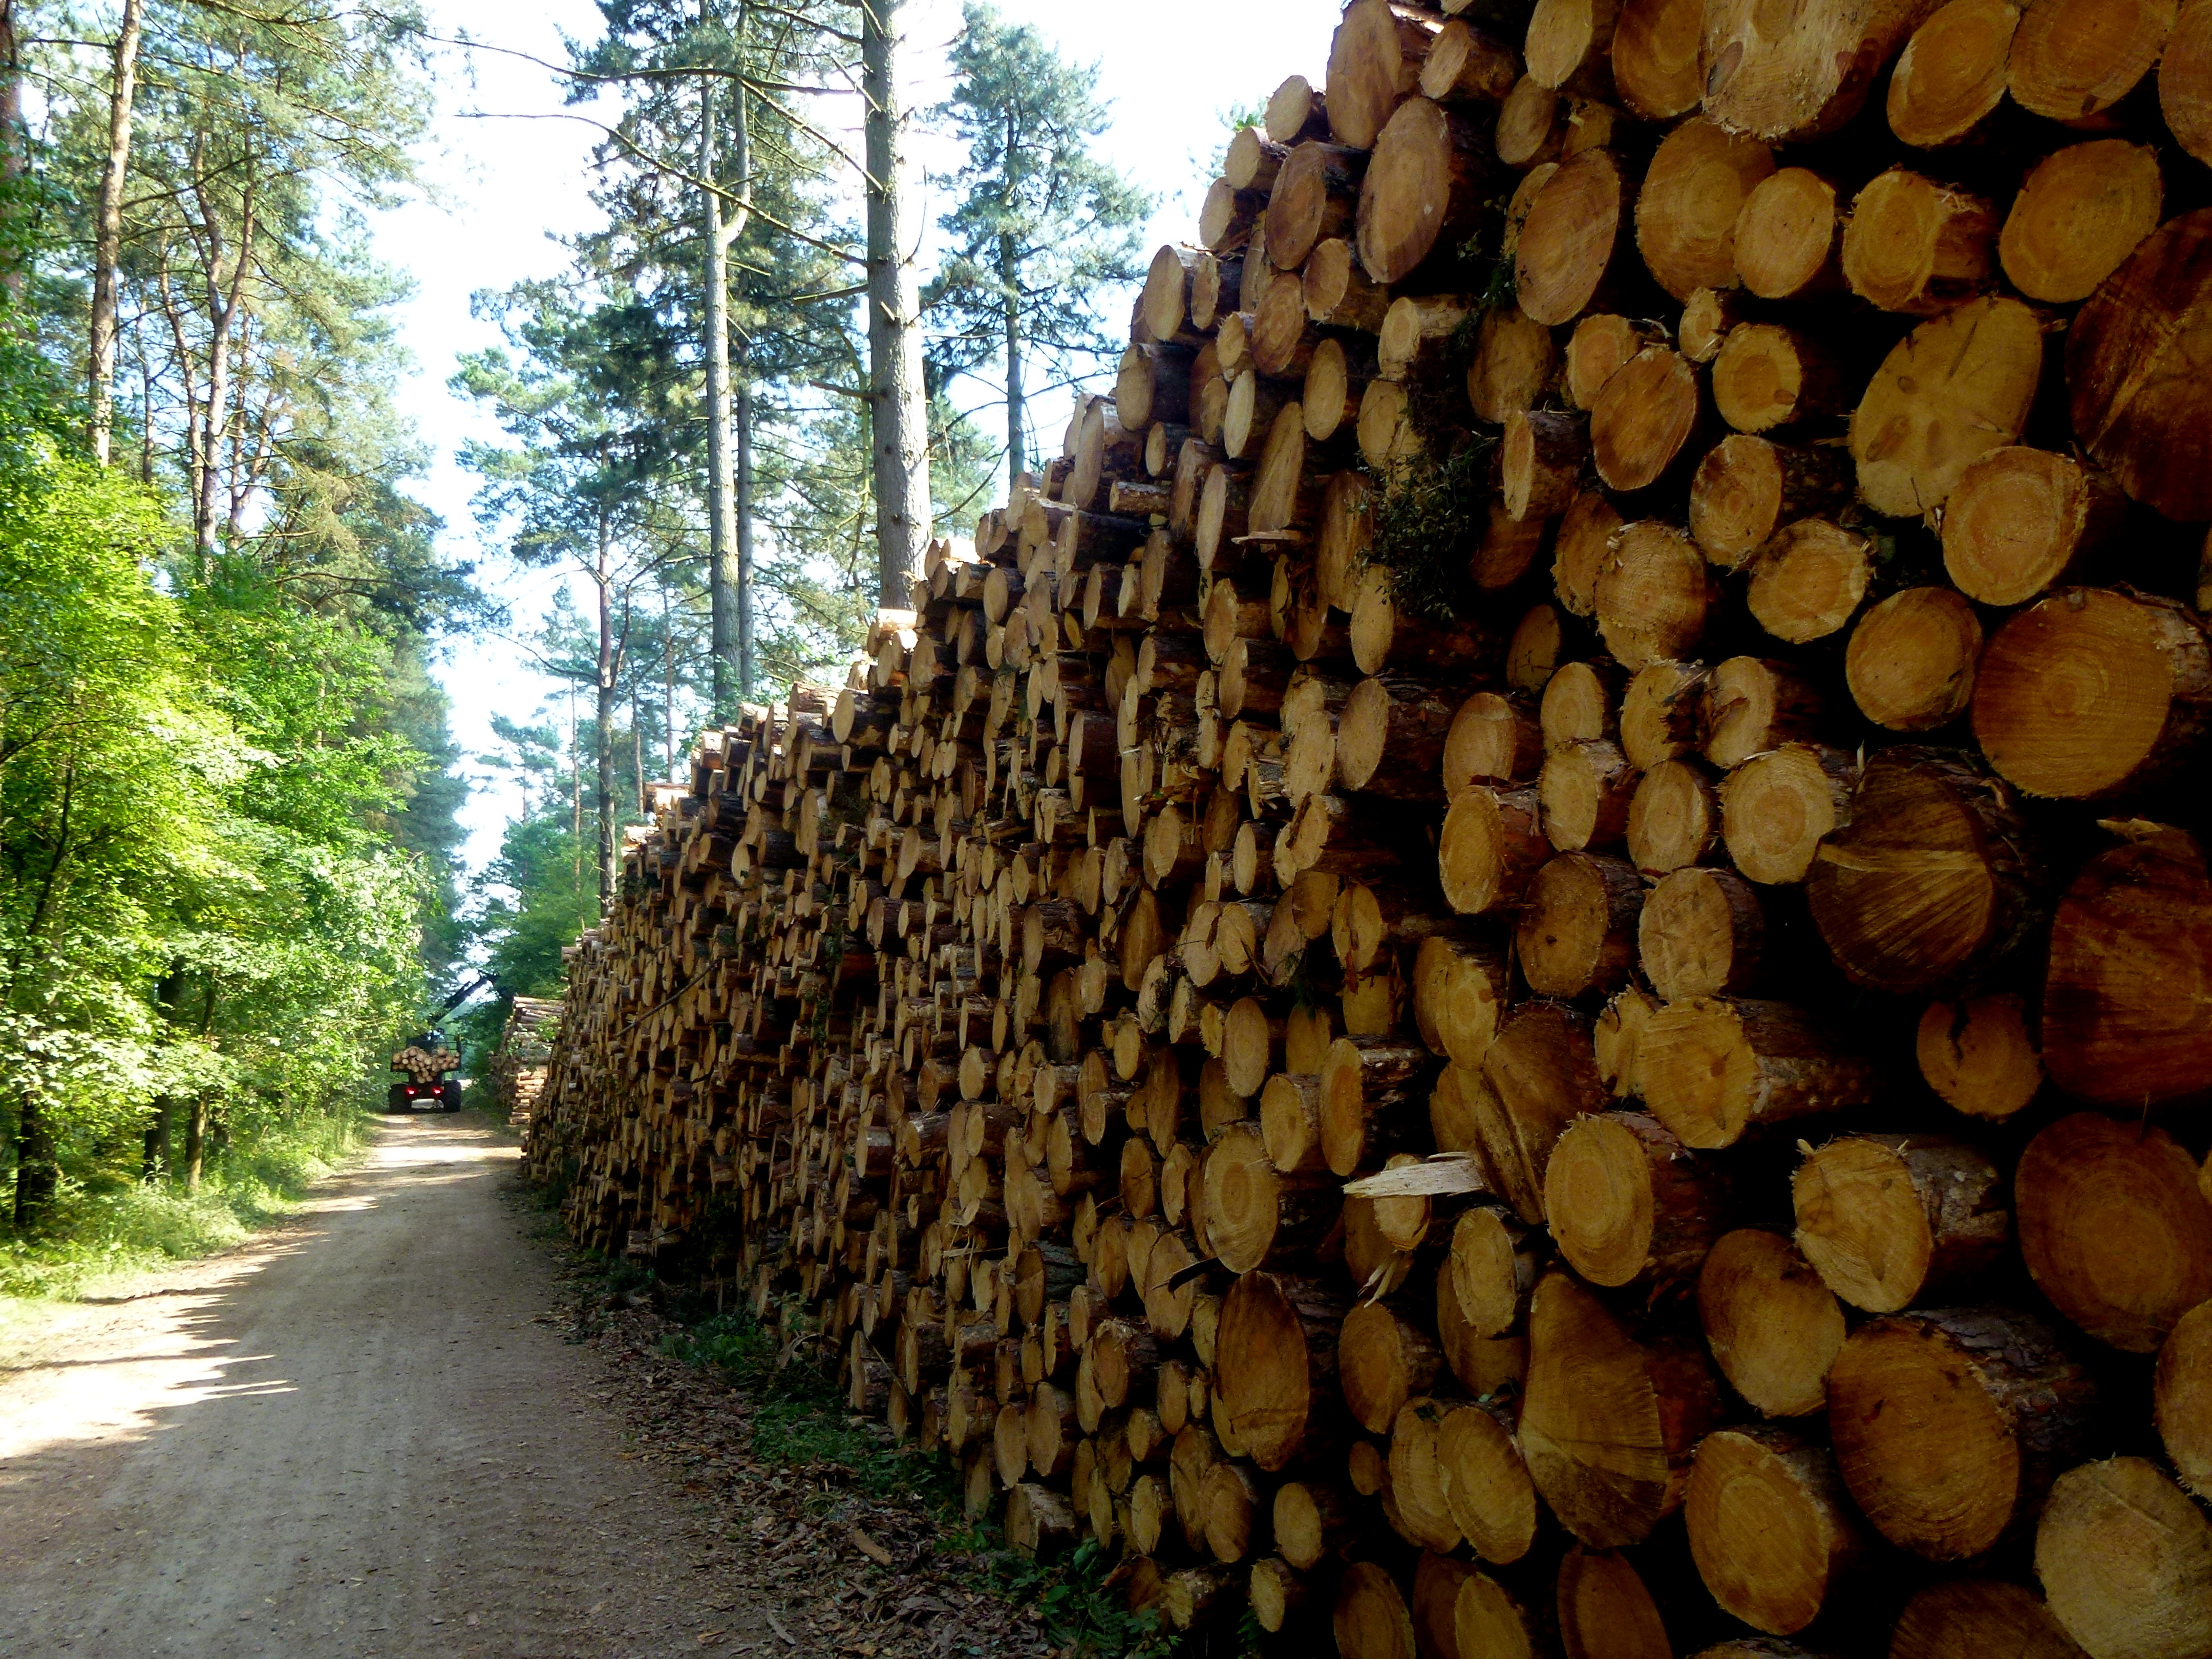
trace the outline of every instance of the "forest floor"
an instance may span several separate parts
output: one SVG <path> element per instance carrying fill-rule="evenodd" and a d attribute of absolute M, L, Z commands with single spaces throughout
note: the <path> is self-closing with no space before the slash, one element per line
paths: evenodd
<path fill-rule="evenodd" d="M 703 1652 L 1033 1659 L 1054 1652 L 1034 1604 L 1071 1594 L 1061 1581 L 988 1571 L 974 1539 L 946 1547 L 943 1500 L 835 1455 L 860 1425 L 836 1417 L 847 1441 L 824 1440 L 696 1358 L 698 1347 L 641 1292 L 561 1249 L 518 1182 L 513 1137 L 474 1115 L 388 1122 L 362 1160 L 319 1187 L 298 1213 L 243 1248 L 72 1304 L 10 1333 L 0 1364 L 0 1654 L 377 1659 L 477 1656 L 534 1659 L 645 1659 Z M 765 1451 L 756 1418 L 777 1428 Z"/>

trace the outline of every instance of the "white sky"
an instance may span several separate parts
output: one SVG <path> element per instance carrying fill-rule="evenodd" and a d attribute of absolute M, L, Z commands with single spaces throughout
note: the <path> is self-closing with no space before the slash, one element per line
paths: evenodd
<path fill-rule="evenodd" d="M 472 118 L 468 111 L 509 116 L 555 114 L 564 108 L 555 79 L 526 62 L 487 52 L 450 53 L 424 171 L 438 198 L 382 215 L 374 232 L 381 257 L 413 274 L 416 293 L 398 315 L 416 367 L 398 397 L 432 454 L 431 471 L 415 492 L 446 520 L 447 548 L 471 558 L 516 611 L 514 633 L 526 636 L 556 579 L 505 572 L 495 549 L 483 548 L 468 506 L 472 480 L 454 461 L 465 437 L 498 435 L 491 422 L 446 389 L 459 356 L 496 342 L 496 330 L 470 317 L 471 294 L 562 271 L 568 261 L 556 239 L 594 228 L 599 220 L 587 197 L 593 129 L 569 120 Z M 1097 84 L 1115 119 L 1101 151 L 1161 201 L 1146 246 L 1188 238 L 1229 108 L 1257 104 L 1291 72 L 1321 80 L 1339 0 L 1281 0 L 1262 12 L 1199 0 L 1123 0 L 1114 5 L 1070 6 L 1038 0 L 1000 0 L 1002 15 L 1034 25 L 1070 59 L 1098 65 Z M 490 715 L 528 719 L 555 689 L 507 639 L 484 637 L 456 642 L 438 671 L 453 696 L 455 737 L 472 757 L 491 748 Z M 567 57 L 562 38 L 596 38 L 599 15 L 589 0 L 477 3 L 428 0 L 432 27 L 558 63 Z M 959 0 L 909 0 L 906 10 L 914 102 L 935 103 L 950 89 L 942 52 L 960 26 Z M 471 764 L 476 785 L 464 812 L 470 866 L 479 869 L 496 851 L 501 829 L 520 804 L 513 786 Z M 1066 421 L 1066 393 L 1034 413 L 1048 450 Z M 933 183 L 924 202 L 931 225 L 950 204 Z M 948 165 L 947 152 L 924 143 L 919 151 L 926 169 Z"/>

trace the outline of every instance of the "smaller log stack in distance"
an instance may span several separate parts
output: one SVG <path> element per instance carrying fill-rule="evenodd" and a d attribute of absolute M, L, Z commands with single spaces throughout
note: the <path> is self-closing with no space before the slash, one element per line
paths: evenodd
<path fill-rule="evenodd" d="M 2212 1656 L 2212 891 L 2203 538 L 2212 514 L 2212 383 L 2197 368 L 2212 322 L 2212 2 L 1553 0 L 1440 11 L 1353 0 L 1319 83 L 1287 82 L 1231 148 L 1193 243 L 1153 259 L 1111 396 L 1079 398 L 1060 456 L 929 567 L 849 676 L 712 732 L 625 861 L 620 901 L 577 947 L 530 1157 L 586 1244 L 742 1280 L 763 1313 L 826 1332 L 853 1404 L 958 1464 L 970 1504 L 1040 1552 L 1091 1536 L 1126 1559 L 1125 1586 L 1178 1629 L 1234 1625 L 1368 1656 Z"/>

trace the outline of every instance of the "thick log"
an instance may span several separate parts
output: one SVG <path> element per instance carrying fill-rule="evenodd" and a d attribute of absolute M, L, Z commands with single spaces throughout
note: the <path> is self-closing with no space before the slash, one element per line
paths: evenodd
<path fill-rule="evenodd" d="M 1835 184 L 1818 172 L 1800 166 L 1775 170 L 1756 183 L 1744 200 L 1733 229 L 1735 273 L 1749 294 L 1769 300 L 1805 300 L 1843 288 L 1842 254 L 1844 224 Z"/>
<path fill-rule="evenodd" d="M 1943 504 L 1967 465 L 1987 452 L 2018 441 L 2043 369 L 2042 323 L 2025 304 L 2007 297 L 1986 297 L 1968 302 L 1919 325 L 1887 356 L 1851 414 L 1850 444 L 1863 500 L 1878 514 L 1914 518 Z M 2077 392 L 2074 422 L 2096 453 L 2097 420 L 2086 415 Z M 2069 386 L 2080 386 L 2070 363 L 2082 344 L 2081 322 L 2069 334 Z M 2205 516 L 2212 516 L 2212 493 L 2207 493 Z"/>
<path fill-rule="evenodd" d="M 1656 484 L 1688 457 L 1701 454 L 1705 446 L 1698 441 L 1706 411 L 1705 391 L 1693 366 L 1680 354 L 1663 347 L 1647 347 L 1608 378 L 1592 405 L 1589 431 L 1591 453 L 1599 478 L 1611 489 L 1631 493 Z"/>
<path fill-rule="evenodd" d="M 2021 1255 L 2038 1286 L 2063 1316 L 2101 1342 L 2132 1353 L 2155 1352 L 2187 1310 L 2212 1297 L 2212 1204 L 2199 1186 L 2196 1159 L 2157 1127 L 2125 1124 L 2094 1113 L 2060 1118 L 2039 1133 L 2022 1153 L 2014 1177 Z"/>
<path fill-rule="evenodd" d="M 1895 0 L 1883 4 L 1820 4 L 1785 18 L 1749 0 L 1708 0 L 1704 14 L 1703 61 L 1710 67 L 1705 87 L 1705 113 L 1726 126 L 1772 142 L 1807 140 L 1836 131 L 1857 113 L 1879 76 L 1916 27 L 1934 9 L 1935 0 Z"/>
<path fill-rule="evenodd" d="M 1965 713 L 1971 701 L 1984 635 L 1978 615 L 1961 595 L 1948 588 L 1931 586 L 1902 589 L 1866 611 L 1852 630 L 1845 657 L 1846 681 L 1861 713 L 1875 724 L 1894 731 L 1926 732 L 1946 726 Z"/>
<path fill-rule="evenodd" d="M 1665 1625 L 1650 1592 L 1628 1557 L 1612 1551 L 1591 1551 L 1578 1545 L 1567 1552 L 1559 1568 L 1557 1598 L 1560 1644 L 1566 1659 L 1656 1659 L 1674 1653 Z"/>
<path fill-rule="evenodd" d="M 1989 289 L 1996 275 L 1998 219 L 1991 202 L 1899 167 L 1879 175 L 1862 189 L 1854 200 L 1843 239 L 1842 271 L 1851 291 L 1884 311 L 1923 316 L 1937 315 Z"/>
<path fill-rule="evenodd" d="M 2212 1301 L 2184 1313 L 2160 1351 L 2154 1377 L 2154 1419 L 2167 1455 L 2183 1483 L 2202 1498 L 2212 1494 Z"/>
<path fill-rule="evenodd" d="M 1638 927 L 1638 961 L 1646 980 L 1662 1000 L 1673 1001 L 1700 997 L 1746 994 L 1757 988 L 1764 963 L 1765 924 L 1757 890 L 1730 870 L 1679 866 L 1662 875 L 1644 902 Z"/>
<path fill-rule="evenodd" d="M 2037 1527 L 2033 1558 L 2051 1613 L 2091 1656 L 2142 1655 L 2147 1659 L 2173 1659 L 2212 1650 L 2212 1520 L 2155 1464 L 2142 1457 L 2123 1456 L 2070 1469 L 2056 1481 Z"/>
<path fill-rule="evenodd" d="M 2045 1062 L 2054 1082 L 2087 1103 L 2132 1112 L 2167 1100 L 2201 1099 L 2212 1089 L 2212 1035 L 2203 1018 L 2203 989 L 2212 971 L 2212 886 L 2199 844 L 2179 830 L 2135 824 L 2126 842 L 2090 860 L 2059 903 L 2053 922 L 2041 1018 Z"/>
<path fill-rule="evenodd" d="M 1537 1285 L 1530 1312 L 1530 1368 L 1519 1427 L 1520 1443 L 1536 1487 L 1571 1532 L 1592 1547 L 1612 1548 L 1641 1542 L 1682 1504 L 1693 1449 L 1720 1410 L 1717 1386 L 1697 1348 L 1667 1339 L 1639 1344 L 1594 1295 L 1564 1273 L 1553 1271 Z"/>
<path fill-rule="evenodd" d="M 2007 215 L 1997 247 L 2006 276 L 2027 298 L 2056 304 L 2086 301 L 2160 223 L 2164 184 L 2154 149 L 2118 139 L 2102 139 L 2063 149 L 2045 157 L 2030 171 Z"/>
<path fill-rule="evenodd" d="M 1970 1144 L 1942 1136 L 1859 1134 L 1841 1138 L 1808 1153 L 1792 1180 L 1797 1245 L 1835 1295 L 1863 1310 L 1884 1314 L 1958 1291 L 2000 1259 L 2012 1241 L 2012 1225 L 1997 1166 Z"/>
<path fill-rule="evenodd" d="M 2176 19 L 2173 0 L 2121 0 L 2115 5 L 2096 5 L 2086 0 L 2039 0 L 2025 8 L 2008 58 L 2008 89 L 2014 100 L 2033 113 L 2067 122 L 2083 122 L 2101 113 L 2135 88 L 2156 62 Z"/>
<path fill-rule="evenodd" d="M 2035 1592 L 2021 1585 L 1996 1579 L 1962 1578 L 1942 1582 L 1922 1590 L 1909 1601 L 1893 1631 L 1888 1650 L 1892 1659 L 1967 1659 L 1967 1656 L 1996 1650 L 2022 1659 L 2082 1659 L 2082 1651 Z"/>
<path fill-rule="evenodd" d="M 1660 761 L 1637 785 L 1637 794 L 1628 805 L 1627 860 L 1648 876 L 1665 876 L 1672 869 L 1686 869 L 1710 855 L 1721 837 L 1721 804 L 1697 761 Z"/>
<path fill-rule="evenodd" d="M 1805 882 L 1814 921 L 1838 966 L 1856 983 L 1892 992 L 1928 994 L 1970 975 L 2014 948 L 2039 919 L 2031 844 L 2006 787 L 1982 775 L 1956 752 L 1899 746 L 1871 759 L 1851 795 L 1849 823 L 1830 835 L 1814 855 Z"/>
<path fill-rule="evenodd" d="M 1522 74 L 1521 58 L 1512 47 L 1461 17 L 1449 20 L 1431 42 L 1424 60 L 1418 87 L 1424 97 L 1447 104 L 1499 105 L 1509 95 Z"/>
<path fill-rule="evenodd" d="M 1268 198 L 1265 228 L 1267 261 L 1279 272 L 1296 272 L 1316 244 L 1326 238 L 1342 237 L 1354 228 L 1361 178 L 1367 162 L 1364 149 L 1309 141 L 1296 147 L 1279 171 Z"/>
<path fill-rule="evenodd" d="M 1754 756 L 1730 772 L 1719 787 L 1723 834 L 1730 856 L 1743 876 L 1761 884 L 1778 885 L 1803 882 L 1834 837 L 1850 822 L 1850 760 L 1840 752 L 1814 744 L 1792 744 Z"/>
<path fill-rule="evenodd" d="M 1644 1100 L 1656 1115 L 1689 1147 L 1709 1150 L 1734 1145 L 1747 1133 L 1867 1104 L 1874 1097 L 1876 1078 L 1872 1064 L 1842 1046 L 1833 1033 L 1804 1011 L 1775 1001 L 1698 999 L 1662 1007 L 1648 1023 L 1638 1048 Z"/>
<path fill-rule="evenodd" d="M 2010 447 L 1990 451 L 1964 471 L 1944 511 L 1942 530 L 1945 569 L 1962 593 L 1987 605 L 2012 606 L 2092 573 L 2095 559 L 2118 538 L 2124 518 L 2125 499 L 2114 480 L 2069 457 L 2033 448 Z"/>
<path fill-rule="evenodd" d="M 1955 144 L 1975 135 L 2004 97 L 2008 62 L 2021 9 L 2010 0 L 1949 0 L 1920 23 L 1899 55 L 1887 97 L 1887 116 L 1893 134 L 1906 143 L 1928 149 Z"/>
<path fill-rule="evenodd" d="M 2200 753 L 2212 720 L 2212 645 L 2195 616 L 2174 602 L 2105 589 L 2069 589 L 2020 612 L 1996 632 L 1982 655 L 1972 704 L 1975 735 L 1996 770 L 2030 795 L 2100 800 L 2138 794 L 2175 776 Z"/>
<path fill-rule="evenodd" d="M 1568 850 L 1547 862 L 1530 882 L 1524 910 L 1516 929 L 1516 953 L 1530 990 L 1540 995 L 1573 998 L 1591 991 L 1611 992 L 1626 983 L 1636 960 L 1638 925 L 1644 895 L 1636 868 L 1623 860 Z"/>
<path fill-rule="evenodd" d="M 1838 1299 L 1787 1237 L 1753 1228 L 1728 1232 L 1716 1243 L 1699 1268 L 1697 1295 L 1700 1322 L 1711 1353 L 1730 1385 L 1754 1408 L 1768 1417 L 1801 1417 L 1821 1411 L 1826 1404 L 1826 1379 L 1845 1337 L 1845 1321 Z"/>
<path fill-rule="evenodd" d="M 1446 901 L 1462 915 L 1482 915 L 1518 902 L 1538 868 L 1549 858 L 1553 850 L 1543 835 L 1537 795 L 1534 788 L 1508 789 L 1471 784 L 1451 805 L 1444 819 L 1438 846 L 1438 874 Z"/>
<path fill-rule="evenodd" d="M 1626 204 L 1631 190 L 1617 158 L 1606 149 L 1593 148 L 1565 161 L 1538 194 L 1521 229 L 1515 252 L 1516 294 L 1521 308 L 1540 324 L 1555 327 L 1596 307 L 1627 278 L 1635 262 Z"/>
<path fill-rule="evenodd" d="M 1738 432 L 1755 434 L 1820 422 L 1849 409 L 1858 374 L 1820 339 L 1798 329 L 1771 323 L 1750 322 L 1729 330 L 1713 360 L 1711 373 L 1714 404 L 1722 419 Z"/>
<path fill-rule="evenodd" d="M 2012 1531 L 2031 1525 L 2052 1480 L 2075 1454 L 2096 1395 L 2093 1382 L 2045 1328 L 2027 1316 L 1993 1307 L 1893 1315 L 1870 1322 L 1849 1336 L 1829 1376 L 1829 1419 L 1838 1468 L 1862 1513 L 1891 1542 L 1936 1562 L 1962 1561 L 1984 1554 Z"/>
<path fill-rule="evenodd" d="M 1497 166 L 1492 146 L 1474 120 L 1425 97 L 1415 96 L 1401 104 L 1381 131 L 1361 185 L 1356 218 L 1358 250 L 1366 275 L 1379 285 L 1395 284 L 1410 275 L 1440 242 L 1450 246 L 1464 238 L 1492 191 Z"/>
<path fill-rule="evenodd" d="M 1733 432 L 1703 456 L 1691 482 L 1688 528 L 1711 562 L 1728 569 L 1744 565 L 1784 524 L 1832 513 L 1850 500 L 1851 485 L 1849 459 L 1835 449 L 1783 445 L 1747 432 Z"/>
<path fill-rule="evenodd" d="M 1595 610 L 1599 631 L 1614 659 L 1632 673 L 1655 662 L 1693 658 L 1717 596 L 1717 584 L 1695 543 L 1682 530 L 1647 520 L 1627 526 L 1620 533 L 1595 586 Z"/>
<path fill-rule="evenodd" d="M 1394 109 L 1417 88 L 1424 60 L 1443 19 L 1390 0 L 1357 0 L 1346 9 L 1332 40 L 1328 70 L 1327 116 L 1336 142 L 1362 151 L 1373 147 Z"/>
<path fill-rule="evenodd" d="M 1677 1291 L 1691 1282 L 1723 1228 L 1721 1218 L 1727 1200 L 1726 1179 L 1713 1164 L 1688 1156 L 1680 1142 L 1656 1120 L 1639 1113 L 1615 1112 L 1577 1119 L 1563 1133 L 1550 1158 L 1545 1178 L 1546 1209 L 1561 1255 L 1589 1283 L 1607 1288 L 1635 1287 L 1656 1297 Z"/>
<path fill-rule="evenodd" d="M 1503 1024 L 1498 1037 L 1486 1052 L 1480 1073 L 1488 1090 L 1469 1091 L 1486 1160 L 1496 1182 L 1525 1222 L 1544 1219 L 1544 1182 L 1550 1158 L 1563 1129 L 1578 1115 L 1606 1109 L 1608 1091 L 1597 1073 L 1590 1020 L 1577 1010 L 1564 1003 L 1534 1000 L 1522 1003 Z"/>
<path fill-rule="evenodd" d="M 1685 1516 L 1691 1551 L 1701 1577 L 1722 1608 L 1755 1628 L 1776 1635 L 1793 1634 L 1813 1624 L 1866 1558 L 1869 1541 L 1826 1449 L 1784 1428 L 1753 1427 L 1720 1430 L 1700 1443 L 1686 1498 Z"/>

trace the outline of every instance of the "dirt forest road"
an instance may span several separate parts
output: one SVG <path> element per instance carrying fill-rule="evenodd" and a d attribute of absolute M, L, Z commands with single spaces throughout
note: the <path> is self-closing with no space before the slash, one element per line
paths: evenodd
<path fill-rule="evenodd" d="M 711 1610 L 711 1582 L 695 1572 L 696 1510 L 629 1453 L 593 1358 L 538 1320 L 555 1302 L 552 1261 L 530 1236 L 531 1215 L 501 1198 L 516 1154 L 507 1139 L 467 1115 L 388 1122 L 361 1164 L 320 1188 L 303 1212 L 251 1248 L 171 1275 L 125 1301 L 72 1310 L 47 1342 L 0 1375 L 0 1655 L 315 1659 L 483 1656 L 558 1659 L 698 1653 L 706 1625 L 720 1653 L 749 1646 L 747 1609 Z"/>

